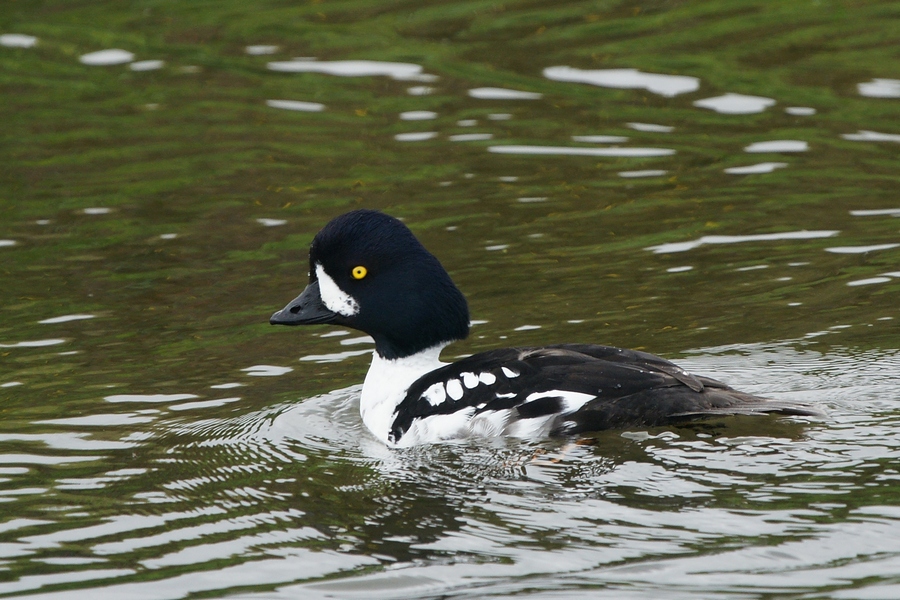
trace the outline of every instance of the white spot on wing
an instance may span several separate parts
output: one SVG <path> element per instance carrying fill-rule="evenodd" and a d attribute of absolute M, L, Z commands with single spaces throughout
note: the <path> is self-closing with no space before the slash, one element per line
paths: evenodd
<path fill-rule="evenodd" d="M 358 314 L 359 310 L 359 306 L 355 299 L 340 288 L 337 284 L 325 271 L 321 264 L 316 264 L 315 270 L 319 285 L 320 294 L 324 305 L 330 310 L 343 316 L 348 317 Z"/>
<path fill-rule="evenodd" d="M 479 380 L 486 385 L 493 385 L 496 381 L 496 376 L 489 372 L 485 372 L 478 375 Z"/>
<path fill-rule="evenodd" d="M 463 383 L 466 388 L 471 389 L 475 388 L 479 383 L 479 377 L 473 373 L 469 372 L 465 372 L 461 374 Z"/>
<path fill-rule="evenodd" d="M 436 406 L 442 403 L 446 400 L 446 394 L 442 383 L 438 382 L 429 387 L 422 395 L 432 406 Z"/>
<path fill-rule="evenodd" d="M 446 391 L 449 396 L 454 400 L 460 400 L 463 396 L 463 389 L 461 384 L 459 380 L 454 379 L 446 382 Z"/>
<path fill-rule="evenodd" d="M 503 366 L 502 371 L 507 378 L 514 378 L 519 376 L 519 373 L 507 367 Z"/>

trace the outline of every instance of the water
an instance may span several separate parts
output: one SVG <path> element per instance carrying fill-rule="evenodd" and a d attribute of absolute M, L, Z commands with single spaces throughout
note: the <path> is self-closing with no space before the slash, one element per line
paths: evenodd
<path fill-rule="evenodd" d="M 3 160 L 0 187 L 0 595 L 124 598 L 506 598 L 894 598 L 900 596 L 900 513 L 897 508 L 900 243 L 897 154 L 900 90 L 896 3 L 727 2 L 626 4 L 329 2 L 309 3 L 171 2 L 10 3 L 0 13 Z M 336 214 L 362 205 L 400 216 L 443 262 L 469 299 L 475 324 L 470 338 L 447 349 L 445 359 L 505 345 L 592 341 L 645 349 L 753 393 L 817 404 L 828 419 L 721 419 L 678 428 L 607 432 L 579 440 L 460 442 L 388 451 L 364 431 L 356 405 L 371 346 L 358 332 L 323 327 L 288 331 L 265 322 L 306 283 L 305 249 L 315 232 Z"/>

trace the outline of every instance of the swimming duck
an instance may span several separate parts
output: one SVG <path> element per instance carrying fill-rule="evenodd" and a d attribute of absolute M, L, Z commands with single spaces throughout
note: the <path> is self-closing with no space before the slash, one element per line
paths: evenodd
<path fill-rule="evenodd" d="M 663 358 L 644 352 L 600 345 L 570 344 L 488 350 L 445 365 L 438 357 L 445 346 L 468 335 L 470 323 L 467 301 L 441 264 L 400 220 L 374 210 L 356 210 L 334 218 L 315 237 L 309 249 L 309 283 L 302 293 L 270 318 L 270 324 L 287 325 L 331 324 L 356 329 L 369 334 L 376 343 L 372 361 L 361 391 L 360 410 L 363 421 L 372 434 L 389 446 L 404 447 L 470 436 L 511 436 L 523 438 L 570 435 L 601 430 L 668 425 L 715 415 L 757 415 L 771 413 L 811 416 L 822 414 L 813 407 L 761 398 L 736 390 L 715 379 L 693 375 Z"/>

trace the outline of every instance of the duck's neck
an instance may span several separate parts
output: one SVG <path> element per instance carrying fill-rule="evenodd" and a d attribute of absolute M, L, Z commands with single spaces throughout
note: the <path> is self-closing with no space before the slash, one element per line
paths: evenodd
<path fill-rule="evenodd" d="M 439 359 L 440 352 L 447 344 L 441 344 L 406 357 L 390 359 L 383 358 L 377 351 L 373 353 L 373 359 L 364 382 L 360 403 L 360 412 L 367 427 L 383 442 L 388 443 L 388 437 L 397 407 L 403 400 L 411 384 L 427 373 L 443 366 Z"/>

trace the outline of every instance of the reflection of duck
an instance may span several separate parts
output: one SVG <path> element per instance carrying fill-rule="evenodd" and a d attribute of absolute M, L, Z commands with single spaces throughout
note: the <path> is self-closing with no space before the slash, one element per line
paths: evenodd
<path fill-rule="evenodd" d="M 362 390 L 360 409 L 365 424 L 377 437 L 389 445 L 406 446 L 474 435 L 530 437 L 571 434 L 614 428 L 663 425 L 711 415 L 776 413 L 813 416 L 821 414 L 810 406 L 773 401 L 739 392 L 716 380 L 691 375 L 672 363 L 648 353 L 597 345 L 568 344 L 531 348 L 507 348 L 479 353 L 448 365 L 439 361 L 439 353 L 449 343 L 467 337 L 470 320 L 466 300 L 441 265 L 399 220 L 375 211 L 357 210 L 335 218 L 316 235 L 310 247 L 310 283 L 301 295 L 270 317 L 271 324 L 298 325 L 329 323 L 359 329 L 375 339 L 375 354 Z"/>

